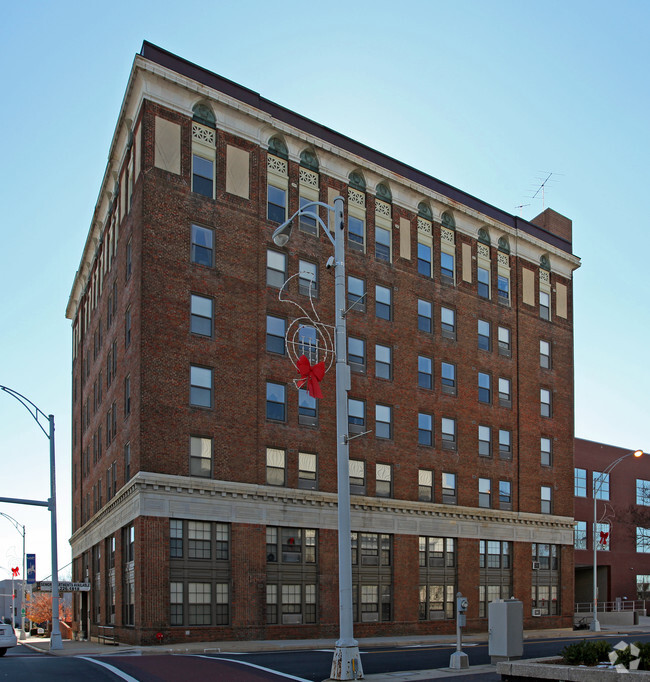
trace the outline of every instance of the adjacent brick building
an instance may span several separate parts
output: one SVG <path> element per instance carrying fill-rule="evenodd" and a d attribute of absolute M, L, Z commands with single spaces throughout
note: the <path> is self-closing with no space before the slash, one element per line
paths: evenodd
<path fill-rule="evenodd" d="M 594 523 L 593 496 L 595 491 L 597 500 L 596 523 L 598 599 L 603 602 L 650 599 L 650 459 L 647 455 L 637 458 L 628 455 L 634 450 L 577 438 L 575 442 L 575 601 L 584 604 L 593 602 L 593 543 Z M 621 457 L 625 457 L 608 474 L 603 473 Z"/>
<path fill-rule="evenodd" d="M 512 595 L 524 601 L 527 625 L 569 626 L 573 609 L 573 329 L 572 274 L 580 262 L 572 253 L 571 221 L 549 209 L 529 223 L 267 100 L 253 92 L 145 42 L 133 65 L 90 230 L 66 311 L 73 324 L 73 579 L 91 581 L 91 593 L 77 597 L 75 624 L 86 636 L 111 623 L 121 641 L 151 643 L 159 632 L 167 640 L 336 636 L 338 632 L 336 449 L 333 371 L 324 377 L 320 402 L 295 387 L 284 334 L 316 361 L 323 343 L 297 307 L 279 300 L 279 289 L 290 276 L 285 295 L 309 311 L 309 290 L 323 324 L 334 324 L 333 271 L 324 266 L 333 250 L 316 221 L 302 217 L 285 249 L 270 240 L 274 228 L 307 201 L 345 198 L 348 356 L 351 369 L 349 433 L 370 432 L 350 441 L 355 635 L 452 632 L 456 591 L 469 597 L 468 628 L 485 630 L 488 601 Z"/>

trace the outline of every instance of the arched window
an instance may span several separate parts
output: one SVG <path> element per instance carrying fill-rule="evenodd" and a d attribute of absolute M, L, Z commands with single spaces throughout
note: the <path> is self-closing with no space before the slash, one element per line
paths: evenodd
<path fill-rule="evenodd" d="M 442 225 L 448 229 L 455 230 L 455 221 L 452 215 L 448 212 L 443 212 L 441 218 Z"/>
<path fill-rule="evenodd" d="M 498 241 L 498 250 L 507 254 L 511 253 L 510 252 L 510 248 L 508 240 L 505 236 L 501 236 Z"/>
<path fill-rule="evenodd" d="M 268 152 L 284 160 L 288 160 L 288 150 L 286 145 L 284 141 L 278 136 L 273 136 L 269 141 L 268 148 Z"/>
<path fill-rule="evenodd" d="M 388 186 L 383 182 L 376 185 L 375 218 L 375 258 L 381 261 L 392 262 L 392 207 L 391 209 L 392 195 Z"/>
<path fill-rule="evenodd" d="M 206 103 L 200 102 L 193 107 L 193 120 L 209 127 L 216 128 L 216 118 L 211 108 Z"/>
<path fill-rule="evenodd" d="M 319 167 L 318 160 L 315 154 L 308 150 L 303 150 L 300 155 L 300 166 L 317 173 L 319 172 Z"/>
<path fill-rule="evenodd" d="M 391 204 L 392 201 L 392 195 L 390 190 L 387 185 L 383 183 L 379 183 L 376 188 L 376 197 L 381 200 Z"/>
<path fill-rule="evenodd" d="M 551 265 L 549 256 L 547 254 L 543 254 L 540 258 L 540 267 L 545 270 L 550 271 L 551 269 Z"/>
<path fill-rule="evenodd" d="M 480 228 L 478 231 L 478 241 L 483 244 L 490 246 L 491 242 L 490 237 L 488 231 L 484 228 Z"/>
<path fill-rule="evenodd" d="M 349 176 L 349 186 L 359 191 L 364 192 L 366 191 L 366 185 L 365 180 L 361 174 L 355 171 L 352 171 Z"/>
<path fill-rule="evenodd" d="M 418 216 L 419 216 L 427 220 L 432 221 L 433 217 L 432 211 L 429 205 L 423 201 L 418 204 Z"/>

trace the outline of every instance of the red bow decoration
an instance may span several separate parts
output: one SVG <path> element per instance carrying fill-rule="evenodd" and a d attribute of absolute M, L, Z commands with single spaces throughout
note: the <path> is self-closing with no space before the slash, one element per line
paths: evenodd
<path fill-rule="evenodd" d="M 307 384 L 309 395 L 315 398 L 322 398 L 323 396 L 320 387 L 320 383 L 325 375 L 325 366 L 323 361 L 319 362 L 312 366 L 308 358 L 303 354 L 297 361 L 297 368 L 301 375 L 301 379 L 297 381 L 297 387 L 300 388 Z"/>
<path fill-rule="evenodd" d="M 602 546 L 606 546 L 609 534 L 609 532 L 600 531 L 600 543 Z"/>
<path fill-rule="evenodd" d="M 16 568 L 11 568 L 12 573 L 12 577 L 17 577 L 19 574 L 19 567 L 14 567 Z"/>

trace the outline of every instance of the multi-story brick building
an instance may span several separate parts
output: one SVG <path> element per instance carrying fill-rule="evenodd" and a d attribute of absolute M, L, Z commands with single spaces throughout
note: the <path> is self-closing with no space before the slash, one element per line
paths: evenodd
<path fill-rule="evenodd" d="M 149 642 L 161 631 L 167 640 L 335 636 L 338 626 L 336 433 L 333 371 L 323 381 L 324 398 L 317 402 L 293 384 L 296 373 L 286 354 L 285 335 L 298 309 L 278 299 L 279 288 L 293 274 L 286 295 L 306 307 L 312 284 L 316 311 L 325 324 L 334 323 L 334 276 L 324 265 L 333 250 L 316 221 L 303 217 L 286 249 L 270 240 L 274 228 L 307 201 L 344 197 L 347 234 L 348 357 L 352 370 L 349 410 L 350 432 L 370 432 L 350 442 L 355 635 L 452 631 L 456 591 L 469 597 L 468 627 L 485 630 L 488 600 L 513 596 L 523 600 L 529 625 L 570 625 L 573 606 L 573 383 L 572 274 L 580 262 L 571 252 L 571 221 L 548 209 L 530 223 L 271 102 L 244 88 L 145 42 L 133 66 L 90 230 L 66 311 L 73 324 L 73 579 L 91 581 L 93 590 L 77 602 L 76 621 L 84 634 L 111 623 L 122 641 Z M 314 332 L 307 323 L 298 338 L 308 352 Z"/>
<path fill-rule="evenodd" d="M 576 438 L 575 443 L 575 601 L 585 605 L 593 600 L 593 546 L 594 520 L 593 497 L 595 492 L 597 501 L 596 518 L 597 570 L 598 600 L 604 602 L 650 599 L 650 458 L 647 454 L 637 458 L 629 454 L 634 450 Z M 624 458 L 616 465 L 618 458 Z"/>

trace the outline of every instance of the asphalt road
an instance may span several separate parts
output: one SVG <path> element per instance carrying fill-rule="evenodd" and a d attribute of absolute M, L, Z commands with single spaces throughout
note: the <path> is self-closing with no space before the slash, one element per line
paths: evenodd
<path fill-rule="evenodd" d="M 28 680 L 32 682 L 143 682 L 181 682 L 192 679 L 213 680 L 220 682 L 318 682 L 329 676 L 333 650 L 303 650 L 236 654 L 186 655 L 116 655 L 64 657 L 40 654 L 18 644 L 0 659 L 0 680 Z M 368 675 L 400 671 L 429 670 L 447 668 L 455 647 L 446 644 L 433 646 L 377 647 L 361 650 L 364 673 Z M 577 641 L 575 637 L 552 639 L 525 640 L 524 658 L 555 655 L 568 643 Z M 483 644 L 463 647 L 472 666 L 489 663 L 488 646 Z M 497 682 L 501 678 L 492 672 L 483 672 L 473 674 L 453 673 L 454 682 Z M 636 633 L 632 636 L 618 635 L 607 637 L 613 645 L 620 641 L 650 641 L 650 634 Z"/>

